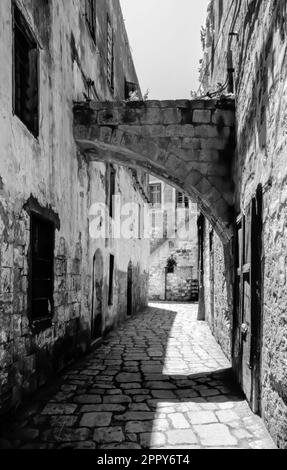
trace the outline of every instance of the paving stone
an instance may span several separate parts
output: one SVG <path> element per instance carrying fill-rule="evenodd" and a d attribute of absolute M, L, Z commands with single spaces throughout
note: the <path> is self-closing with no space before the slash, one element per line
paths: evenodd
<path fill-rule="evenodd" d="M 186 429 L 190 428 L 190 424 L 188 423 L 186 419 L 182 413 L 176 413 L 172 414 L 169 414 L 168 417 L 172 424 L 173 428 L 178 429 Z"/>
<path fill-rule="evenodd" d="M 129 411 L 125 413 L 120 415 L 115 416 L 115 419 L 121 421 L 145 421 L 152 420 L 154 417 L 154 413 L 150 412 L 137 412 Z"/>
<path fill-rule="evenodd" d="M 176 389 L 176 386 L 168 382 L 152 382 L 150 381 L 145 383 L 145 387 L 150 389 L 167 390 L 172 390 Z"/>
<path fill-rule="evenodd" d="M 50 425 L 53 427 L 73 427 L 76 423 L 78 419 L 78 417 L 76 416 L 51 416 L 50 419 Z"/>
<path fill-rule="evenodd" d="M 124 442 L 121 444 L 111 444 L 108 446 L 100 446 L 100 449 L 104 449 L 119 450 L 136 450 L 141 449 L 141 446 L 138 444 L 130 442 Z"/>
<path fill-rule="evenodd" d="M 42 436 L 41 440 L 48 442 L 72 442 L 85 441 L 89 440 L 90 430 L 85 428 L 78 428 L 80 429 L 72 428 L 56 428 L 56 427 L 51 430 L 45 431 Z"/>
<path fill-rule="evenodd" d="M 72 414 L 76 411 L 77 407 L 77 405 L 73 404 L 47 404 L 43 410 L 42 410 L 41 414 L 46 415 L 68 415 Z"/>
<path fill-rule="evenodd" d="M 121 386 L 122 389 L 132 390 L 135 389 L 140 389 L 142 388 L 142 384 L 140 383 L 122 383 Z"/>
<path fill-rule="evenodd" d="M 161 446 L 165 444 L 166 443 L 166 439 L 164 434 L 159 432 L 154 432 L 150 433 L 146 433 L 140 434 L 140 443 L 143 448 L 147 448 L 148 449 L 154 446 Z"/>
<path fill-rule="evenodd" d="M 80 426 L 89 428 L 100 427 L 105 427 L 110 425 L 112 417 L 112 413 L 106 412 L 95 412 L 91 413 L 85 413 L 82 417 L 80 421 Z"/>
<path fill-rule="evenodd" d="M 80 411 L 81 413 L 100 412 L 124 412 L 126 408 L 126 407 L 121 405 L 115 404 L 101 404 L 99 405 L 85 405 L 81 406 Z"/>
<path fill-rule="evenodd" d="M 197 444 L 198 442 L 196 435 L 194 434 L 192 430 L 171 430 L 166 433 L 167 437 L 168 444 L 175 445 L 185 446 L 187 444 Z"/>
<path fill-rule="evenodd" d="M 141 382 L 141 375 L 137 373 L 121 373 L 116 376 L 116 381 L 120 383 L 132 383 L 136 382 L 137 383 Z"/>
<path fill-rule="evenodd" d="M 168 390 L 152 390 L 151 393 L 154 398 L 167 399 L 177 398 L 176 397 L 176 395 L 172 392 Z"/>
<path fill-rule="evenodd" d="M 102 397 L 99 395 L 90 395 L 86 394 L 88 395 L 80 395 L 75 397 L 73 401 L 74 401 L 79 404 L 98 404 L 102 402 Z"/>
<path fill-rule="evenodd" d="M 110 427 L 108 428 L 99 428 L 95 430 L 93 438 L 94 441 L 99 444 L 108 443 L 120 443 L 124 441 L 124 435 L 121 427 Z"/>
<path fill-rule="evenodd" d="M 233 411 L 231 410 L 224 410 L 220 411 L 217 411 L 216 414 L 220 422 L 225 423 L 232 422 L 230 421 L 235 421 L 239 419 L 238 415 Z"/>
<path fill-rule="evenodd" d="M 129 406 L 129 411 L 145 411 L 150 412 L 150 408 L 144 403 L 131 403 Z"/>
<path fill-rule="evenodd" d="M 197 391 L 188 389 L 184 389 L 186 390 L 177 390 L 176 393 L 180 398 L 185 399 L 191 399 L 197 397 L 199 397 L 199 395 Z"/>
<path fill-rule="evenodd" d="M 125 432 L 128 433 L 142 433 L 151 432 L 153 428 L 153 421 L 151 420 L 149 421 L 132 421 L 127 423 L 125 428 Z"/>
<path fill-rule="evenodd" d="M 204 446 L 223 446 L 221 447 L 230 446 L 237 446 L 237 439 L 232 436 L 227 426 L 223 424 L 209 424 L 207 425 L 194 426 L 194 429 L 200 439 L 201 444 Z"/>
<path fill-rule="evenodd" d="M 146 401 L 146 402 L 152 397 L 149 395 L 136 395 L 133 397 L 133 401 L 137 403 L 141 403 Z"/>
<path fill-rule="evenodd" d="M 218 422 L 216 415 L 211 411 L 201 411 L 199 412 L 188 412 L 187 414 L 189 421 L 192 425 L 197 424 L 201 424 L 214 423 Z"/>
<path fill-rule="evenodd" d="M 117 395 L 115 396 L 105 396 L 103 399 L 103 403 L 106 404 L 128 404 L 132 401 L 130 397 L 126 395 Z"/>

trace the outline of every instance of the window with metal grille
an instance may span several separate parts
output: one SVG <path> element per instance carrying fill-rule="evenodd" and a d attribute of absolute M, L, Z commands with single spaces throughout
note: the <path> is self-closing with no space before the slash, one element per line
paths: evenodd
<path fill-rule="evenodd" d="M 177 192 L 177 207 L 185 208 L 189 208 L 189 201 L 188 197 L 186 197 L 183 193 L 179 192 Z"/>
<path fill-rule="evenodd" d="M 96 1 L 94 0 L 85 0 L 85 14 L 86 18 L 89 28 L 91 34 L 94 40 L 95 40 L 96 36 Z"/>
<path fill-rule="evenodd" d="M 13 69 L 13 104 L 14 112 L 34 136 L 38 138 L 39 128 L 38 79 L 38 47 L 34 38 L 24 17 L 18 7 L 14 4 L 13 9 L 13 24 L 14 28 L 13 41 L 14 52 Z"/>
<path fill-rule="evenodd" d="M 110 259 L 109 274 L 109 282 L 108 301 L 108 305 L 111 306 L 113 305 L 113 301 L 114 283 L 114 259 L 115 259 L 113 255 L 110 255 Z"/>
<path fill-rule="evenodd" d="M 114 35 L 112 25 L 109 16 L 107 16 L 107 77 L 108 83 L 112 91 L 114 90 Z"/>
<path fill-rule="evenodd" d="M 154 207 L 160 207 L 162 203 L 162 185 L 160 184 L 151 184 L 149 187 L 150 199 L 151 205 Z"/>
<path fill-rule="evenodd" d="M 54 254 L 55 232 L 55 228 L 53 223 L 33 214 L 31 217 L 31 317 L 32 321 L 39 321 L 51 318 L 53 311 L 54 277 Z"/>

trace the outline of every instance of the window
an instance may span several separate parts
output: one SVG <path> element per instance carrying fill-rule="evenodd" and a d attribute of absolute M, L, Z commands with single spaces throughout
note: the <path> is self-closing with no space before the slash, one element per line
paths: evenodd
<path fill-rule="evenodd" d="M 37 44 L 31 33 L 24 17 L 17 6 L 15 4 L 13 10 L 14 32 L 14 49 L 13 74 L 14 78 L 13 83 L 13 104 L 14 112 L 34 136 L 38 138 L 39 126 L 38 122 L 39 118 L 38 91 L 38 49 Z"/>
<path fill-rule="evenodd" d="M 150 201 L 153 207 L 160 207 L 162 203 L 162 185 L 160 184 L 153 184 L 149 186 L 150 197 Z"/>
<path fill-rule="evenodd" d="M 114 36 L 113 30 L 109 16 L 107 18 L 107 77 L 108 83 L 112 91 L 114 90 Z"/>
<path fill-rule="evenodd" d="M 95 40 L 96 36 L 96 1 L 94 0 L 84 0 L 86 1 L 85 10 L 86 19 L 89 27 L 90 32 L 94 40 Z"/>
<path fill-rule="evenodd" d="M 109 214 L 112 219 L 114 216 L 114 201 L 115 191 L 116 175 L 116 171 L 112 165 L 110 167 L 110 180 L 109 187 L 110 191 L 109 200 Z"/>
<path fill-rule="evenodd" d="M 180 192 L 177 192 L 177 207 L 185 208 L 189 208 L 189 201 L 188 197 L 184 196 L 184 194 Z"/>
<path fill-rule="evenodd" d="M 109 282 L 108 301 L 108 305 L 111 306 L 113 305 L 113 292 L 114 274 L 114 256 L 112 255 L 110 255 L 110 259 L 109 274 Z"/>
<path fill-rule="evenodd" d="M 55 228 L 53 223 L 44 219 L 37 215 L 32 214 L 31 217 L 31 288 L 31 319 L 35 322 L 44 320 L 52 317 L 53 309 L 54 277 L 54 258 Z"/>

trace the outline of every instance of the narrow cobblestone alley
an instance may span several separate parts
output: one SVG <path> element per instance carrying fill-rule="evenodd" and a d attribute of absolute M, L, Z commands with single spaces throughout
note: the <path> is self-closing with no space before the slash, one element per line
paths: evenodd
<path fill-rule="evenodd" d="M 55 386 L 38 394 L 37 399 L 14 419 L 2 426 L 1 447 L 44 449 L 63 448 L 88 449 L 152 449 L 242 448 L 276 448 L 259 417 L 253 415 L 239 390 L 232 381 L 230 365 L 212 336 L 206 323 L 197 321 L 197 304 L 151 304 L 146 310 L 131 319 L 117 331 L 110 334 L 102 346 L 80 362 L 66 371 Z"/>

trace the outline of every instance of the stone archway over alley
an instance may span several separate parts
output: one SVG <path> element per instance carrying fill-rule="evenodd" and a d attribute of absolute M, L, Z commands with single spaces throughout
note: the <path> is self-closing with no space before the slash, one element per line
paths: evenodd
<path fill-rule="evenodd" d="M 190 196 L 211 223 L 224 243 L 229 241 L 233 233 L 233 224 L 234 186 L 232 176 L 232 169 L 235 146 L 234 130 L 235 118 L 234 99 L 223 98 L 219 100 L 204 99 L 196 100 L 113 102 L 90 102 L 76 103 L 74 107 L 74 136 L 80 150 L 90 161 L 102 161 L 111 162 L 130 167 L 139 167 L 173 185 Z"/>
<path fill-rule="evenodd" d="M 212 336 L 207 324 L 196 320 L 197 304 L 151 304 L 149 308 L 132 318 L 115 333 L 111 333 L 101 347 L 65 372 L 58 383 L 38 396 L 31 406 L 24 409 L 17 420 L 3 426 L 0 443 L 6 448 L 43 449 L 65 448 L 82 449 L 195 449 L 230 448 L 259 449 L 276 448 L 259 417 L 252 414 L 250 408 L 232 379 L 230 364 Z"/>

